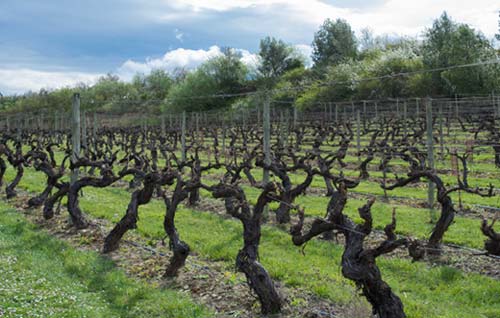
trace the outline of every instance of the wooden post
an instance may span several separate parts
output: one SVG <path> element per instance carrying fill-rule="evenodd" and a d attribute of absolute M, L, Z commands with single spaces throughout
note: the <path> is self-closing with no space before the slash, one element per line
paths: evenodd
<path fill-rule="evenodd" d="M 360 110 L 358 109 L 356 113 L 356 131 L 357 137 L 356 141 L 357 145 L 357 153 L 358 163 L 360 160 L 361 156 L 360 151 L 361 153 L 360 136 L 361 132 L 359 131 L 361 130 L 360 123 Z"/>
<path fill-rule="evenodd" d="M 495 91 L 492 91 L 492 95 L 491 97 L 492 101 L 493 115 L 494 121 L 495 119 L 495 117 L 499 114 L 495 114 L 497 113 L 496 100 Z"/>
<path fill-rule="evenodd" d="M 63 111 L 60 115 L 60 122 L 59 129 L 63 131 L 64 131 L 65 127 L 64 123 L 65 119 L 64 116 L 65 118 L 65 112 Z"/>
<path fill-rule="evenodd" d="M 497 113 L 498 115 L 496 116 L 500 117 L 500 96 L 498 96 L 496 97 L 497 109 Z"/>
<path fill-rule="evenodd" d="M 323 123 L 323 125 L 326 125 L 327 119 L 327 107 L 325 102 L 323 105 L 323 116 L 320 117 L 322 117 L 321 119 Z"/>
<path fill-rule="evenodd" d="M 44 127 L 44 115 L 42 112 L 40 115 L 39 113 L 38 120 L 38 124 L 37 122 L 38 129 L 42 129 L 43 131 Z"/>
<path fill-rule="evenodd" d="M 406 139 L 407 135 L 407 102 L 406 99 L 403 103 L 403 128 L 404 136 Z"/>
<path fill-rule="evenodd" d="M 457 94 L 455 94 L 455 119 L 458 120 L 459 116 L 459 112 L 458 99 Z"/>
<path fill-rule="evenodd" d="M 332 122 L 333 116 L 332 108 L 332 104 L 333 103 L 329 102 L 329 116 L 328 116 L 330 124 Z"/>
<path fill-rule="evenodd" d="M 93 146 L 94 152 L 97 153 L 97 119 L 97 115 L 95 111 L 93 114 L 92 136 L 93 144 Z"/>
<path fill-rule="evenodd" d="M 452 106 L 451 102 L 447 102 L 448 108 L 446 116 L 447 131 L 447 135 L 449 138 L 450 134 L 451 118 Z"/>
<path fill-rule="evenodd" d="M 492 91 L 491 96 L 491 102 L 493 113 L 493 119 L 495 116 L 496 110 L 495 99 L 495 95 L 494 91 Z"/>
<path fill-rule="evenodd" d="M 76 163 L 79 158 L 81 149 L 80 144 L 81 141 L 80 136 L 81 127 L 80 118 L 80 96 L 78 92 L 73 95 L 72 106 L 72 151 L 71 162 Z M 71 179 L 71 184 L 73 184 L 77 181 L 78 177 L 78 171 L 80 171 L 76 168 L 72 170 Z"/>
<path fill-rule="evenodd" d="M 440 159 L 443 160 L 444 158 L 444 145 L 443 126 L 443 112 L 442 105 L 440 102 L 439 107 L 439 133 L 440 151 Z"/>
<path fill-rule="evenodd" d="M 500 96 L 498 96 L 496 97 L 497 109 L 498 117 L 500 117 Z"/>
<path fill-rule="evenodd" d="M 289 140 L 290 136 L 290 114 L 289 110 L 286 110 L 285 113 L 285 145 L 283 146 L 287 147 L 288 145 Z"/>
<path fill-rule="evenodd" d="M 432 122 L 433 124 L 432 109 L 432 102 L 430 98 L 426 98 L 424 101 L 426 113 L 426 122 L 427 138 L 426 138 L 428 161 L 428 168 L 434 169 L 434 151 L 433 146 L 434 148 L 433 135 L 433 127 Z M 435 222 L 435 215 L 433 205 L 434 207 L 434 198 L 435 186 L 433 182 L 429 181 L 428 186 L 428 203 L 430 210 L 430 214 L 431 222 Z"/>
<path fill-rule="evenodd" d="M 186 117 L 186 113 L 184 110 L 182 113 L 181 132 L 181 148 L 182 146 L 181 152 L 181 156 L 182 162 L 185 162 L 186 160 Z"/>
<path fill-rule="evenodd" d="M 399 118 L 400 118 L 399 103 L 399 98 L 396 98 L 396 117 Z"/>
<path fill-rule="evenodd" d="M 416 117 L 418 118 L 420 116 L 419 101 L 421 99 L 417 98 L 416 97 L 415 103 L 416 101 Z"/>
<path fill-rule="evenodd" d="M 17 119 L 17 136 L 16 136 L 18 141 L 22 140 L 21 139 L 22 131 L 22 115 L 20 114 L 18 114 Z"/>
<path fill-rule="evenodd" d="M 294 106 L 293 111 L 293 127 L 296 128 L 297 122 L 298 113 L 297 112 L 297 107 Z"/>
<path fill-rule="evenodd" d="M 271 164 L 270 140 L 271 129 L 270 118 L 270 103 L 269 98 L 266 93 L 266 96 L 264 97 L 263 112 L 263 142 L 264 162 L 266 166 Z M 263 175 L 263 185 L 267 184 L 270 180 L 270 174 L 268 169 L 264 168 Z M 268 207 L 267 204 L 264 212 L 264 216 L 267 217 L 268 215 Z"/>
<path fill-rule="evenodd" d="M 338 104 L 335 104 L 335 122 L 338 123 Z"/>
<path fill-rule="evenodd" d="M 82 140 L 81 142 L 84 149 L 87 149 L 87 126 L 86 115 L 86 111 L 84 111 L 82 112 L 81 125 Z"/>
<path fill-rule="evenodd" d="M 198 135 L 199 131 L 199 113 L 195 113 L 195 118 L 196 132 Z"/>
<path fill-rule="evenodd" d="M 161 135 L 164 139 L 166 136 L 166 130 L 165 119 L 165 115 L 163 114 L 161 114 Z"/>
<path fill-rule="evenodd" d="M 376 101 L 374 103 L 375 113 L 375 117 L 378 117 L 378 105 Z"/>
<path fill-rule="evenodd" d="M 224 157 L 224 163 L 227 163 L 226 148 L 226 130 L 227 130 L 225 118 L 223 118 L 222 121 L 222 153 Z"/>
<path fill-rule="evenodd" d="M 288 121 L 287 116 L 285 113 L 281 112 L 280 115 L 280 142 L 283 147 L 286 147 L 287 143 L 288 136 L 287 135 L 288 125 Z"/>

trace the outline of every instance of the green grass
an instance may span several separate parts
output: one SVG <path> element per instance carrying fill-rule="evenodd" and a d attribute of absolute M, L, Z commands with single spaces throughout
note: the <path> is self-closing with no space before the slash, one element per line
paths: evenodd
<path fill-rule="evenodd" d="M 124 273 L 116 268 L 112 262 L 94 253 L 79 251 L 37 229 L 22 216 L 4 203 L 0 201 L 0 317 L 150 317 L 206 317 L 211 315 L 180 292 L 156 288 L 144 282 L 126 277 Z"/>
<path fill-rule="evenodd" d="M 381 202 L 379 199 L 372 208 L 374 219 L 374 228 L 381 230 L 391 221 L 392 212 L 392 208 L 396 206 L 397 212 L 398 226 L 396 232 L 403 235 L 410 235 L 421 239 L 428 238 L 433 227 L 429 222 L 430 218 L 428 209 L 422 208 L 416 208 L 401 204 L 392 204 Z M 483 249 L 485 239 L 480 230 L 480 220 L 468 217 L 456 216 L 454 222 L 447 231 L 444 236 L 444 242 L 456 244 L 481 249 Z M 298 197 L 295 202 L 306 208 L 307 215 L 316 216 L 324 216 L 329 201 L 328 197 L 307 195 Z M 33 171 L 33 169 L 27 168 L 19 186 L 19 187 L 37 193 L 43 191 L 45 180 L 43 173 Z M 350 198 L 345 213 L 357 220 L 357 209 L 367 201 Z M 127 192 L 122 189 L 112 187 L 108 187 L 100 193 L 123 194 L 127 196 L 127 198 L 118 200 L 125 200 L 124 204 L 128 204 L 128 196 Z M 248 186 L 242 186 L 251 202 L 255 202 L 257 198 L 259 190 Z M 84 189 L 85 196 L 82 205 L 82 207 L 86 199 L 97 200 L 97 197 L 92 197 L 94 192 Z M 14 177 L 14 171 L 8 168 L 6 175 L 8 180 Z M 201 194 L 206 197 L 212 197 L 207 191 L 201 190 Z M 121 211 L 125 211 L 126 207 L 117 212 L 121 217 Z M 500 224 L 496 224 L 495 228 L 500 231 Z M 101 197 L 100 200 L 108 201 L 107 197 Z M 271 204 L 271 208 L 276 208 L 278 204 Z M 204 183 L 210 184 L 215 182 L 209 180 Z M 368 194 L 370 189 L 368 185 L 365 190 Z M 412 189 L 406 189 L 410 194 Z M 435 212 L 439 216 L 439 210 Z"/>
<path fill-rule="evenodd" d="M 500 284 L 495 280 L 476 274 L 467 274 L 446 266 L 438 266 L 432 267 L 424 263 L 413 263 L 409 261 L 391 258 L 380 258 L 378 262 L 384 278 L 402 299 L 409 317 L 500 317 Z M 346 304 L 352 301 L 356 292 L 354 286 L 341 275 L 340 262 L 342 247 L 315 240 L 307 244 L 304 257 L 300 252 L 300 248 L 294 247 L 288 234 L 279 229 L 265 226 L 263 230 L 261 253 L 261 260 L 273 277 L 289 285 L 304 288 L 340 304 Z M 241 226 L 239 222 L 222 218 L 212 214 L 181 208 L 177 216 L 177 224 L 181 237 L 189 243 L 193 250 L 210 259 L 223 261 L 232 266 L 236 254 L 241 245 Z M 82 209 L 93 217 L 101 217 L 114 222 L 118 221 L 125 211 L 131 195 L 124 189 L 109 187 L 104 189 L 86 188 L 81 203 Z M 140 208 L 138 232 L 149 239 L 158 240 L 165 236 L 162 224 L 165 208 L 161 201 L 154 201 Z M 455 222 L 445 236 L 445 241 L 481 248 L 484 239 L 479 232 L 479 220 L 457 217 Z M 403 206 L 398 208 L 398 232 L 427 237 L 432 225 L 427 223 L 428 213 L 423 209 L 415 209 Z M 323 215 L 329 198 L 307 196 L 298 198 L 298 202 L 305 206 L 307 214 Z M 19 187 L 32 191 L 41 192 L 45 181 L 43 175 L 28 169 Z M 373 209 L 375 225 L 379 229 L 389 221 L 392 206 L 376 203 Z M 363 200 L 350 200 L 345 213 L 356 217 L 356 207 L 362 204 Z M 257 193 L 250 188 L 244 189 L 253 201 Z"/>
<path fill-rule="evenodd" d="M 495 280 L 475 274 L 466 274 L 444 266 L 429 267 L 426 263 L 413 263 L 407 260 L 380 258 L 378 262 L 384 278 L 402 299 L 409 317 L 498 317 L 500 313 L 500 284 Z M 305 255 L 300 254 L 300 248 L 293 246 L 289 237 L 285 232 L 272 227 L 264 226 L 261 250 L 261 260 L 273 277 L 287 284 L 304 288 L 340 304 L 346 304 L 352 301 L 355 293 L 355 287 L 342 277 L 339 264 L 342 251 L 340 246 L 316 240 L 310 242 L 305 249 Z M 183 239 L 189 243 L 193 250 L 210 259 L 225 261 L 230 267 L 241 244 L 241 226 L 239 222 L 222 218 L 212 214 L 198 212 L 181 207 L 177 216 L 177 226 Z M 94 217 L 100 217 L 116 222 L 124 214 L 130 195 L 126 190 L 115 188 L 95 189 L 87 188 L 81 202 L 82 209 Z M 137 232 L 146 237 L 159 240 L 165 236 L 162 226 L 164 207 L 161 201 L 154 201 L 140 208 L 140 217 Z"/>
<path fill-rule="evenodd" d="M 392 210 L 395 206 L 397 214 L 397 224 L 396 232 L 400 234 L 407 235 L 423 239 L 428 238 L 433 228 L 433 224 L 429 223 L 430 215 L 428 209 L 415 208 L 401 205 L 385 203 L 378 200 L 372 208 L 374 220 L 374 226 L 376 229 L 383 230 L 386 224 L 390 223 L 392 219 Z M 467 246 L 475 248 L 483 249 L 485 238 L 480 230 L 481 221 L 478 219 L 456 216 L 454 222 L 447 231 L 444 236 L 444 242 Z M 306 215 L 324 217 L 330 198 L 308 195 L 298 197 L 294 202 L 306 208 Z M 361 200 L 350 198 L 347 203 L 345 213 L 354 219 L 359 220 L 357 209 L 366 203 L 366 200 Z M 255 203 L 260 190 L 251 187 L 243 186 L 245 192 L 250 201 Z M 201 190 L 202 196 L 211 197 L 207 191 Z M 277 208 L 278 204 L 274 203 L 270 205 L 271 209 Z M 494 228 L 500 230 L 500 225 L 496 225 Z M 435 211 L 436 215 L 439 215 L 439 211 Z"/>
<path fill-rule="evenodd" d="M 474 274 L 464 274 L 459 271 L 452 275 L 448 274 L 456 270 L 446 267 L 431 267 L 422 263 L 413 263 L 407 260 L 380 258 L 379 264 L 384 277 L 402 299 L 406 307 L 409 317 L 495 317 L 500 315 L 500 302 L 497 297 L 500 292 L 500 285 L 497 281 Z M 303 256 L 300 252 L 300 248 L 295 247 L 286 233 L 273 227 L 264 226 L 261 250 L 261 261 L 275 279 L 278 279 L 289 285 L 303 287 L 319 295 L 343 305 L 352 301 L 355 290 L 348 280 L 343 279 L 340 270 L 342 247 L 325 242 L 315 240 L 308 243 Z M 191 246 L 193 250 L 211 259 L 225 261 L 231 266 L 241 244 L 241 226 L 239 222 L 222 218 L 212 214 L 198 212 L 185 208 L 181 208 L 177 217 L 177 226 L 180 234 Z M 115 221 L 120 218 L 127 205 L 126 195 L 123 190 L 113 189 L 113 191 L 88 189 L 88 197 L 82 200 L 82 207 L 95 217 L 101 217 Z M 160 201 L 154 201 L 141 208 L 138 229 L 139 233 L 147 237 L 158 240 L 165 236 L 162 226 L 164 207 Z"/>

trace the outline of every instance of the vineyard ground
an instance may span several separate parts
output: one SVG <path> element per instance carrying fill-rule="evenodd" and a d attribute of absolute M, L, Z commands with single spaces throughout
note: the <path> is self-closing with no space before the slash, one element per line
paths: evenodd
<path fill-rule="evenodd" d="M 189 296 L 173 290 L 154 288 L 147 282 L 127 277 L 122 271 L 118 270 L 110 260 L 99 255 L 95 252 L 76 249 L 60 239 L 55 238 L 31 223 L 12 206 L 0 201 L 0 274 L 1 278 L 0 291 L 0 317 L 155 317 L 161 316 L 174 318 L 194 317 L 208 317 L 210 313 L 192 301 Z"/>
<path fill-rule="evenodd" d="M 466 273 L 447 266 L 435 265 L 424 263 L 413 263 L 408 260 L 393 258 L 383 258 L 378 261 L 384 277 L 400 296 L 410 317 L 498 317 L 500 313 L 500 304 L 497 296 L 500 292 L 498 281 L 481 275 Z M 266 226 L 263 232 L 261 261 L 269 270 L 274 278 L 286 286 L 303 288 L 323 298 L 343 306 L 359 300 L 354 287 L 341 276 L 339 264 L 342 248 L 333 244 L 316 240 L 309 243 L 303 256 L 300 249 L 293 246 L 288 235 L 277 228 Z M 192 247 L 200 255 L 214 261 L 222 261 L 228 268 L 233 266 L 234 258 L 241 244 L 241 226 L 237 222 L 215 215 L 184 208 L 179 211 L 178 220 L 178 227 L 182 236 Z M 103 218 L 114 223 L 119 220 L 126 208 L 130 195 L 125 189 L 111 187 L 103 189 L 86 189 L 81 204 L 83 210 L 94 218 Z M 154 201 L 141 208 L 138 233 L 154 245 L 165 236 L 161 225 L 165 207 L 158 201 Z M 28 170 L 19 187 L 35 192 L 40 191 L 44 182 L 42 174 Z M 203 231 L 199 229 L 211 229 L 211 231 Z"/>

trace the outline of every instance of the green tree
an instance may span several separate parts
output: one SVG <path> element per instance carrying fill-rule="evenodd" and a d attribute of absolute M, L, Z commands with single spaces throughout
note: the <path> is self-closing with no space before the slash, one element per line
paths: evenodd
<path fill-rule="evenodd" d="M 184 79 L 172 86 L 167 96 L 167 109 L 170 111 L 177 111 L 181 110 L 192 111 L 199 111 L 227 107 L 237 100 L 237 97 L 223 97 L 229 95 L 245 91 L 245 88 L 248 71 L 246 67 L 241 61 L 241 56 L 234 49 L 225 48 L 222 55 L 213 58 L 204 63 L 193 72 L 187 74 Z M 219 97 L 214 97 L 214 95 L 222 95 Z"/>
<path fill-rule="evenodd" d="M 313 48 L 313 52 L 312 57 L 316 67 L 323 68 L 328 65 L 331 64 L 335 65 L 356 57 L 357 53 L 357 42 L 354 33 L 349 25 L 345 20 L 339 19 L 332 21 L 331 19 L 327 19 L 316 33 L 312 44 Z"/>
<path fill-rule="evenodd" d="M 444 68 L 459 65 L 473 63 L 484 60 L 490 59 L 495 57 L 496 53 L 490 42 L 482 34 L 477 32 L 466 24 L 459 24 L 455 22 L 444 12 L 438 19 L 434 21 L 432 28 L 427 30 L 423 47 L 423 59 L 424 63 L 427 68 Z M 495 77 L 491 77 L 487 67 L 476 66 L 476 67 L 454 69 L 442 71 L 437 71 L 432 73 L 432 93 L 440 95 L 447 94 L 452 95 L 458 93 L 482 93 L 489 92 L 496 83 Z"/>
<path fill-rule="evenodd" d="M 135 75 L 132 81 L 133 92 L 135 92 L 136 97 L 143 106 L 140 107 L 150 112 L 158 112 L 164 100 L 167 96 L 170 89 L 174 83 L 174 79 L 165 70 L 159 69 L 154 69 L 150 74 L 146 75 L 139 74 Z"/>
<path fill-rule="evenodd" d="M 137 97 L 137 93 L 134 89 L 133 85 L 120 81 L 119 76 L 108 74 L 98 79 L 96 84 L 91 87 L 87 90 L 81 93 L 82 107 L 88 109 L 100 109 L 108 111 L 123 112 L 139 110 L 140 108 L 140 102 Z"/>
<path fill-rule="evenodd" d="M 304 58 L 291 46 L 280 40 L 268 36 L 260 41 L 260 49 L 259 53 L 260 63 L 258 69 L 258 71 L 263 78 L 268 79 L 275 79 L 287 72 L 295 68 L 304 68 Z"/>
<path fill-rule="evenodd" d="M 201 71 L 212 77 L 215 82 L 219 94 L 227 93 L 228 94 L 237 93 L 241 92 L 245 83 L 248 72 L 248 70 L 241 60 L 242 55 L 232 48 L 223 48 L 222 55 L 213 58 L 200 66 Z"/>
<path fill-rule="evenodd" d="M 422 73 L 415 74 L 408 76 L 398 75 L 398 74 L 415 72 L 423 69 L 423 64 L 422 57 L 418 55 L 418 51 L 410 45 L 408 46 L 401 46 L 390 49 L 379 51 L 370 58 L 358 63 L 359 77 L 363 80 L 358 83 L 356 90 L 356 98 L 366 99 L 408 97 L 426 95 L 429 85 L 428 74 Z"/>

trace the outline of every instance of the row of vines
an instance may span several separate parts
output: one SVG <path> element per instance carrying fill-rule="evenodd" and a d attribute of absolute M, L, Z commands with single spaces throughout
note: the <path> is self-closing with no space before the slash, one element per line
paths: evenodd
<path fill-rule="evenodd" d="M 164 276 L 175 277 L 190 255 L 190 247 L 176 227 L 176 213 L 182 203 L 193 207 L 200 203 L 200 190 L 206 190 L 214 198 L 222 201 L 227 214 L 240 221 L 243 227 L 243 245 L 235 257 L 237 269 L 245 274 L 249 286 L 257 296 L 264 314 L 281 312 L 283 302 L 275 283 L 259 259 L 262 225 L 267 222 L 287 226 L 291 244 L 302 246 L 314 238 L 329 240 L 334 244 L 334 237 L 341 236 L 344 247 L 341 263 L 343 276 L 358 286 L 379 318 L 405 317 L 404 304 L 382 277 L 376 259 L 397 249 L 405 249 L 414 261 L 423 261 L 442 252 L 443 238 L 453 223 L 457 210 L 452 194 L 459 192 L 486 198 L 497 195 L 496 185 L 480 186 L 472 185 L 468 166 L 475 156 L 483 151 L 492 166 L 500 170 L 500 126 L 494 113 L 467 114 L 440 122 L 437 116 L 429 120 L 425 112 L 402 116 L 387 113 L 360 117 L 352 116 L 336 118 L 334 123 L 323 119 L 334 115 L 330 112 L 291 119 L 271 121 L 269 152 L 265 151 L 267 140 L 259 120 L 235 121 L 226 126 L 208 122 L 189 125 L 182 130 L 171 124 L 116 126 L 106 123 L 97 128 L 83 126 L 85 139 L 81 152 L 73 156 L 72 132 L 68 129 L 28 128 L 5 127 L 0 133 L 0 186 L 7 168 L 16 170 L 15 178 L 4 186 L 7 198 L 16 197 L 16 188 L 28 167 L 46 175 L 45 189 L 28 200 L 29 207 L 42 207 L 44 219 L 52 219 L 62 202 L 66 203 L 72 226 L 79 229 L 95 226 L 80 207 L 79 200 L 85 187 L 101 188 L 117 186 L 130 188 L 130 201 L 121 219 L 107 235 L 101 253 L 110 253 L 118 249 L 125 233 L 136 228 L 139 215 L 139 207 L 153 200 L 163 200 L 165 208 L 163 227 L 173 253 L 166 265 Z M 347 215 L 345 209 L 351 193 L 368 180 L 375 181 L 386 196 L 398 188 L 412 189 L 429 184 L 435 191 L 440 210 L 430 234 L 425 239 L 397 234 L 397 210 L 392 211 L 392 221 L 384 227 L 382 242 L 369 242 L 369 235 L 375 230 L 371 209 L 378 196 L 368 195 L 356 218 Z M 329 204 L 322 217 L 312 216 L 307 207 L 296 203 L 298 197 L 319 190 L 310 186 L 318 178 L 324 184 L 319 194 L 329 197 Z M 494 230 L 494 216 L 481 222 L 481 230 L 485 237 L 484 254 L 500 256 L 500 234 Z M 452 168 L 437 168 L 430 164 L 428 147 L 436 144 L 442 161 L 452 161 Z M 436 135 L 429 145 L 428 124 L 437 127 L 444 124 L 444 142 Z M 245 187 L 250 187 L 258 192 L 257 200 L 249 200 Z M 456 182 L 452 184 L 443 179 L 451 172 L 456 173 Z M 264 170 L 270 178 L 260 178 Z"/>

